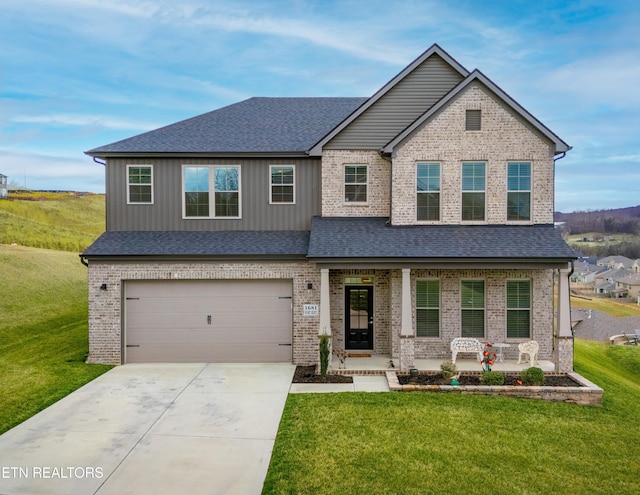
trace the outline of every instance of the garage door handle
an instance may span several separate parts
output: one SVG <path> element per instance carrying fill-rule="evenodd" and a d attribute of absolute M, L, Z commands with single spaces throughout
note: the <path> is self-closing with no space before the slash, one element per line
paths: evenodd
<path fill-rule="evenodd" d="M 130 344 L 126 345 L 127 349 L 129 347 L 140 347 L 140 345 L 128 345 Z"/>
<path fill-rule="evenodd" d="M 279 346 L 292 346 L 292 344 L 290 343 L 280 343 Z"/>
<path fill-rule="evenodd" d="M 211 325 L 212 319 L 211 315 L 207 315 L 207 324 L 210 325 Z"/>

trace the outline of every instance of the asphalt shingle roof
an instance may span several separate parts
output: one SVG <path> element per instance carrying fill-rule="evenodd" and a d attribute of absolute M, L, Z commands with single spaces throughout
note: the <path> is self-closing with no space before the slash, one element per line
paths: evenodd
<path fill-rule="evenodd" d="M 103 233 L 91 246 L 84 251 L 83 256 L 233 256 L 302 256 L 307 255 L 309 235 L 309 231 L 114 231 Z"/>
<path fill-rule="evenodd" d="M 312 97 L 292 98 L 277 98 L 255 97 L 192 118 L 88 151 L 88 155 L 97 156 L 113 153 L 149 153 L 153 152 L 170 153 L 210 153 L 297 152 L 304 152 L 308 150 L 364 102 L 367 98 Z"/>
<path fill-rule="evenodd" d="M 494 225 L 464 226 L 460 225 L 412 226 L 389 226 L 386 218 L 347 218 L 313 217 L 308 257 L 312 259 L 329 258 L 397 258 L 450 259 L 454 258 L 487 259 L 574 259 L 578 256 L 564 241 L 553 225 L 510 226 Z"/>

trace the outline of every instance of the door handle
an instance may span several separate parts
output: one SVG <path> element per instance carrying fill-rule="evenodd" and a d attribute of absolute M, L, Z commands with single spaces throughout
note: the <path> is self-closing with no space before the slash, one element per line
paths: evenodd
<path fill-rule="evenodd" d="M 210 325 L 211 325 L 212 321 L 212 317 L 211 315 L 207 315 L 207 324 Z"/>

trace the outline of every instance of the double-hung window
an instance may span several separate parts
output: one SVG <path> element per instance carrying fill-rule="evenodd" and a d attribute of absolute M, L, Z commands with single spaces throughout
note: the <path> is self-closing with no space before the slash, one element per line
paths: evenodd
<path fill-rule="evenodd" d="M 234 165 L 206 166 L 193 166 L 189 165 L 183 167 L 184 201 L 184 218 L 241 218 L 240 203 L 240 166 Z"/>
<path fill-rule="evenodd" d="M 367 202 L 368 171 L 366 165 L 345 165 L 344 170 L 345 194 L 345 202 L 352 203 L 362 203 Z"/>
<path fill-rule="evenodd" d="M 485 288 L 483 280 L 461 280 L 461 337 L 468 337 L 483 338 L 485 333 Z"/>
<path fill-rule="evenodd" d="M 150 165 L 127 165 L 127 203 L 132 204 L 153 204 L 153 167 Z"/>
<path fill-rule="evenodd" d="M 531 218 L 531 162 L 508 162 L 507 167 L 507 221 L 529 221 Z"/>
<path fill-rule="evenodd" d="M 417 337 L 439 337 L 440 319 L 440 284 L 439 280 L 418 280 L 416 283 L 416 333 Z"/>
<path fill-rule="evenodd" d="M 417 220 L 422 221 L 440 221 L 440 163 L 417 163 L 417 182 L 416 180 L 417 191 L 416 207 L 417 213 Z"/>
<path fill-rule="evenodd" d="M 486 166 L 485 162 L 462 162 L 462 221 L 485 221 L 485 201 L 486 179 Z"/>
<path fill-rule="evenodd" d="M 270 165 L 270 204 L 291 204 L 295 203 L 295 182 L 294 165 Z"/>
<path fill-rule="evenodd" d="M 530 280 L 511 280 L 507 282 L 507 338 L 530 338 L 531 316 L 531 284 Z"/>

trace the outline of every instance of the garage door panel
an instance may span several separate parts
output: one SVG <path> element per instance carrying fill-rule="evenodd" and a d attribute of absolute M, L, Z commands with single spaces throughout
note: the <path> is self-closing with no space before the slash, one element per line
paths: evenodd
<path fill-rule="evenodd" d="M 219 281 L 136 281 L 125 283 L 125 362 L 291 362 L 292 358 L 292 284 L 290 280 L 265 280 Z"/>

